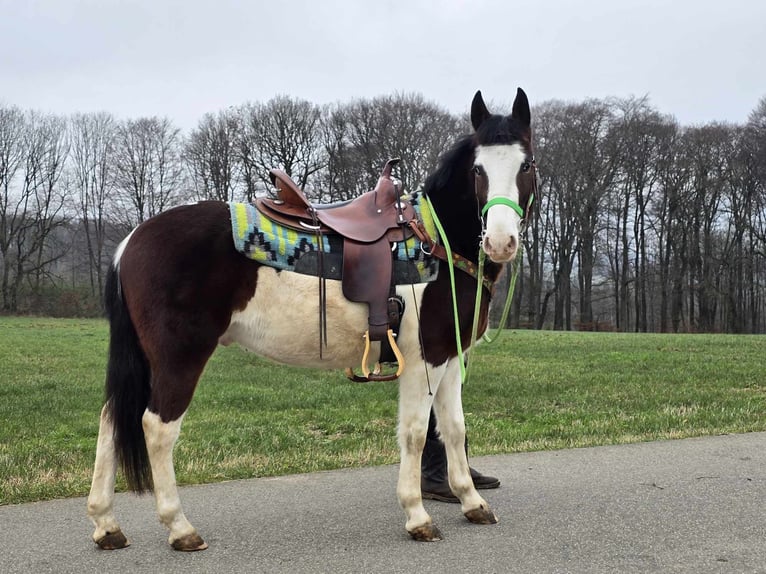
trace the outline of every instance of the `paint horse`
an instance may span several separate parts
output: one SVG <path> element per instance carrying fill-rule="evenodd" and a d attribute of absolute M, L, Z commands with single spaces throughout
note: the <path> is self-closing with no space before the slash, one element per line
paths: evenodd
<path fill-rule="evenodd" d="M 274 269 L 242 256 L 233 247 L 229 205 L 219 202 L 203 202 L 168 210 L 141 224 L 119 245 L 107 277 L 104 299 L 111 330 L 104 406 L 102 410 L 92 486 L 86 510 L 95 527 L 93 539 L 103 550 L 128 546 L 113 511 L 115 476 L 119 462 L 130 488 L 139 492 L 153 488 L 160 520 L 169 530 L 169 542 L 175 550 L 192 551 L 208 547 L 182 510 L 175 479 L 173 449 L 202 371 L 219 342 L 236 342 L 260 355 L 282 363 L 311 367 L 342 368 L 354 364 L 362 353 L 368 317 L 365 305 L 345 300 L 338 280 L 326 281 L 328 343 L 321 358 L 316 343 L 320 334 L 306 317 L 317 316 L 317 277 Z M 420 488 L 421 457 L 432 405 L 448 458 L 448 480 L 466 518 L 472 523 L 495 524 L 498 518 L 472 485 L 464 444 L 465 430 L 461 399 L 461 366 L 456 331 L 465 350 L 470 344 L 478 278 L 458 270 L 454 270 L 455 311 L 448 263 L 441 260 L 435 281 L 396 287 L 407 308 L 399 326 L 398 345 L 407 365 L 399 380 L 398 438 L 402 454 L 396 495 L 406 515 L 406 530 L 416 541 L 440 540 L 442 535 L 423 506 Z M 484 268 L 484 284 L 496 282 L 503 264 L 517 256 L 520 229 L 529 209 L 536 182 L 527 96 L 519 88 L 510 116 L 490 114 L 479 91 L 472 100 L 471 117 L 474 133 L 457 141 L 426 181 L 424 192 L 439 219 L 453 252 L 476 263 L 482 248 L 489 260 Z M 490 289 L 483 287 L 478 334 L 487 330 Z"/>

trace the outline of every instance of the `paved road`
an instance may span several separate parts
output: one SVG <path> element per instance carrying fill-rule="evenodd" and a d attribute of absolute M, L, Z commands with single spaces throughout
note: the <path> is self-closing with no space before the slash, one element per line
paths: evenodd
<path fill-rule="evenodd" d="M 470 525 L 463 519 L 457 506 L 427 500 L 426 505 L 446 538 L 440 543 L 416 543 L 404 532 L 404 518 L 395 499 L 396 467 L 384 467 L 232 482 L 182 489 L 186 512 L 211 546 L 205 553 L 183 554 L 172 551 L 156 518 L 151 497 L 117 495 L 117 514 L 133 546 L 114 552 L 101 551 L 90 541 L 91 527 L 84 514 L 84 498 L 0 507 L 0 573 L 132 573 L 170 574 L 262 572 L 275 573 L 560 573 L 737 573 L 766 572 L 766 524 L 763 511 L 766 500 L 766 432 L 743 435 L 479 458 L 472 461 L 481 470 L 502 477 L 503 487 L 486 495 L 501 521 L 493 526 Z"/>

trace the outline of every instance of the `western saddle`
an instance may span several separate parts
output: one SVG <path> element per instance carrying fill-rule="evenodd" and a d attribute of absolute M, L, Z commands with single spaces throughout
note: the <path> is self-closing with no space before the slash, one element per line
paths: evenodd
<path fill-rule="evenodd" d="M 277 199 L 259 198 L 255 205 L 263 215 L 277 223 L 296 230 L 315 233 L 317 241 L 320 308 L 320 356 L 327 339 L 326 328 L 326 294 L 323 267 L 323 242 L 328 235 L 341 236 L 343 243 L 343 255 L 341 279 L 343 295 L 350 301 L 369 304 L 368 330 L 365 334 L 366 345 L 362 361 L 363 378 L 355 375 L 349 368 L 346 373 L 353 380 L 362 381 L 393 380 L 400 375 L 404 367 L 404 362 L 395 340 L 403 307 L 403 301 L 396 296 L 393 269 L 392 245 L 410 238 L 414 234 L 410 223 L 416 220 L 416 213 L 411 204 L 401 198 L 401 185 L 391 177 L 391 169 L 400 160 L 392 159 L 387 162 L 374 189 L 350 201 L 321 205 L 311 203 L 287 174 L 278 169 L 270 170 L 270 176 L 278 192 Z M 377 371 L 371 373 L 367 363 L 371 341 L 382 341 L 381 362 L 398 362 L 396 374 L 382 375 Z"/>

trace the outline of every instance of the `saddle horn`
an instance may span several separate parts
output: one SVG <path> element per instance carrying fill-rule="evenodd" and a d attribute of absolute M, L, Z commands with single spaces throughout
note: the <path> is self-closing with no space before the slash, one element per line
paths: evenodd
<path fill-rule="evenodd" d="M 402 160 L 399 158 L 390 158 L 386 163 L 381 173 L 381 177 L 384 177 L 390 179 L 392 170 L 393 167 L 398 164 Z"/>

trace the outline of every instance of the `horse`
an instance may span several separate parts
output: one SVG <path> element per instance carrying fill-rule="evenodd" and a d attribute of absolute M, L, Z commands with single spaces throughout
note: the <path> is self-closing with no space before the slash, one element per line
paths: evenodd
<path fill-rule="evenodd" d="M 172 452 L 203 369 L 219 343 L 235 342 L 261 356 L 285 364 L 328 369 L 343 368 L 354 363 L 362 353 L 367 316 L 365 305 L 345 299 L 338 280 L 327 280 L 324 288 L 327 312 L 325 327 L 332 334 L 322 354 L 315 343 L 321 334 L 306 319 L 317 312 L 317 277 L 273 268 L 242 256 L 232 246 L 231 217 L 227 203 L 208 201 L 171 208 L 140 224 L 118 245 L 105 282 L 105 305 L 110 331 L 105 399 L 101 413 L 92 483 L 86 510 L 95 528 L 92 538 L 101 549 L 120 549 L 130 545 L 115 516 L 113 506 L 116 473 L 120 465 L 131 491 L 153 490 L 160 522 L 169 530 L 169 544 L 177 551 L 204 550 L 207 545 L 183 512 L 176 485 Z M 465 516 L 471 523 L 494 524 L 498 519 L 471 481 L 465 447 L 465 429 L 461 398 L 461 365 L 458 337 L 465 351 L 470 347 L 478 278 L 457 270 L 451 282 L 449 262 L 440 261 L 434 281 L 395 287 L 409 312 L 402 316 L 397 342 L 407 366 L 399 378 L 398 438 L 401 460 L 396 493 L 406 517 L 405 529 L 415 541 L 439 541 L 443 536 L 423 506 L 420 488 L 421 457 L 432 407 L 448 458 L 448 480 Z M 470 115 L 473 132 L 457 140 L 425 182 L 423 191 L 439 220 L 453 252 L 476 264 L 481 248 L 488 259 L 483 270 L 485 286 L 496 282 L 505 264 L 517 257 L 524 220 L 528 219 L 536 183 L 529 105 L 525 92 L 518 88 L 510 115 L 490 113 L 479 90 L 472 100 Z M 487 330 L 490 288 L 482 287 L 478 334 Z M 453 314 L 453 281 L 456 309 Z"/>

